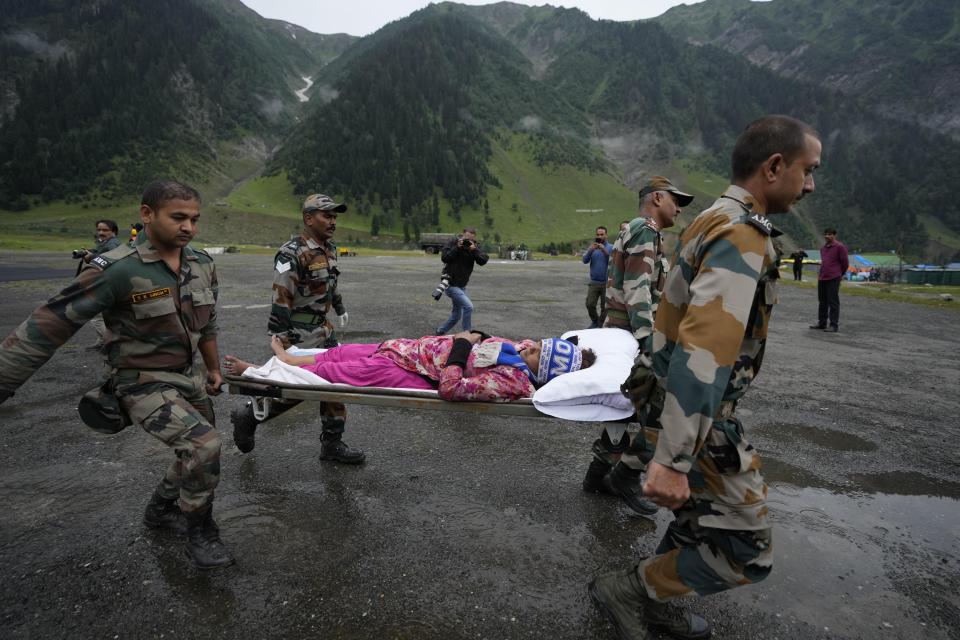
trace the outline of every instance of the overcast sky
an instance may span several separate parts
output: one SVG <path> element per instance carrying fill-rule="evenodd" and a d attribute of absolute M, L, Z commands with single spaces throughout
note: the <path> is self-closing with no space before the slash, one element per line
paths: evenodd
<path fill-rule="evenodd" d="M 407 16 L 411 13 L 431 3 L 426 0 L 240 0 L 263 17 L 284 20 L 304 27 L 312 31 L 325 34 L 340 33 L 362 36 L 372 33 L 387 23 Z M 592 18 L 624 21 L 658 16 L 672 6 L 680 4 L 695 4 L 695 0 L 607 0 L 551 1 L 512 0 L 520 4 L 538 5 L 550 4 L 554 6 L 577 7 L 589 14 Z M 462 4 L 478 5 L 493 4 L 492 0 L 458 0 Z"/>

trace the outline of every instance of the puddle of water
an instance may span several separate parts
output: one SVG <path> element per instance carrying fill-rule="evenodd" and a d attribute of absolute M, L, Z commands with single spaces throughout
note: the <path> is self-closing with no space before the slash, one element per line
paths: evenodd
<path fill-rule="evenodd" d="M 767 433 L 779 439 L 810 442 L 816 445 L 835 451 L 854 451 L 863 452 L 874 451 L 878 449 L 878 445 L 868 440 L 852 434 L 832 429 L 794 424 L 772 424 L 761 427 Z"/>
<path fill-rule="evenodd" d="M 882 473 L 870 474 L 854 474 L 849 477 L 858 486 L 865 490 L 897 495 L 946 497 L 960 499 L 960 483 L 932 478 L 916 472 L 891 471 Z"/>
<path fill-rule="evenodd" d="M 772 483 L 769 499 L 774 525 L 775 566 L 772 575 L 759 587 L 731 591 L 729 597 L 745 606 L 757 608 L 774 615 L 800 619 L 829 628 L 831 632 L 860 637 L 865 627 L 876 626 L 885 638 L 915 638 L 923 628 L 927 637 L 949 638 L 949 595 L 955 588 L 960 571 L 960 501 L 942 497 L 875 494 L 844 495 L 824 490 Z M 911 592 L 909 585 L 919 583 L 930 585 L 921 591 Z"/>

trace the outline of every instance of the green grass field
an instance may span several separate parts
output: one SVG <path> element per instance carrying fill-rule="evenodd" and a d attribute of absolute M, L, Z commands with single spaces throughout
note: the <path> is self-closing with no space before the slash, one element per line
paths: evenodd
<path fill-rule="evenodd" d="M 960 250 L 960 236 L 947 227 L 943 222 L 929 215 L 920 215 L 919 219 L 921 223 L 925 228 L 931 239 L 943 245 L 956 250 Z"/>

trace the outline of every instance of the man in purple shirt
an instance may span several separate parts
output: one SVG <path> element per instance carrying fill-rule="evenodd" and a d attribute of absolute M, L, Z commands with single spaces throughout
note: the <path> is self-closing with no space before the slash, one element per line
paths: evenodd
<path fill-rule="evenodd" d="M 817 324 L 811 325 L 810 329 L 818 329 L 830 332 L 837 332 L 839 319 L 839 291 L 842 278 L 849 266 L 847 247 L 836 239 L 836 229 L 828 228 L 824 231 L 825 243 L 820 250 L 821 256 L 821 263 L 818 280 L 818 295 L 819 307 Z"/>

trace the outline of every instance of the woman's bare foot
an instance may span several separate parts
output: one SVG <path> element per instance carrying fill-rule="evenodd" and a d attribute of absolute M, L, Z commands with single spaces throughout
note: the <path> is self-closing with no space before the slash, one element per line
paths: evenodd
<path fill-rule="evenodd" d="M 245 370 L 256 365 L 241 360 L 231 355 L 224 355 L 224 369 L 227 374 L 236 377 L 241 376 Z"/>

